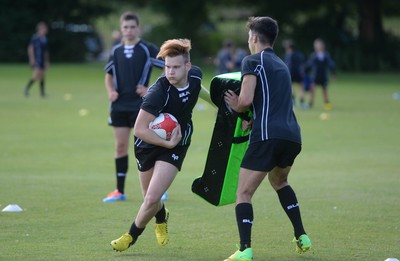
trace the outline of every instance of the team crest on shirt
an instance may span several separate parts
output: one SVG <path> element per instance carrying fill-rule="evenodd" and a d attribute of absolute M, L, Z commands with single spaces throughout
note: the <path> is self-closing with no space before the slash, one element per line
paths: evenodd
<path fill-rule="evenodd" d="M 133 56 L 133 52 L 134 52 L 133 48 L 126 48 L 125 46 L 124 53 L 127 59 L 128 57 L 128 59 L 131 58 Z"/>
<path fill-rule="evenodd" d="M 182 101 L 184 103 L 188 101 L 190 93 L 190 91 L 183 91 L 185 92 L 181 92 L 179 95 L 180 98 L 182 98 L 181 102 Z"/>

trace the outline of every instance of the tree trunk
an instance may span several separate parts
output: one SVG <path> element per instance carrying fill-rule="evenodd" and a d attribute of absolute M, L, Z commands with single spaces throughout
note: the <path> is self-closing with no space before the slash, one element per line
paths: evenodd
<path fill-rule="evenodd" d="M 361 53 L 360 58 L 361 70 L 374 71 L 379 69 L 380 60 L 381 56 L 381 51 L 379 47 L 382 43 L 384 41 L 383 37 L 383 33 L 381 11 L 381 0 L 358 0 L 359 26 L 359 40 Z"/>

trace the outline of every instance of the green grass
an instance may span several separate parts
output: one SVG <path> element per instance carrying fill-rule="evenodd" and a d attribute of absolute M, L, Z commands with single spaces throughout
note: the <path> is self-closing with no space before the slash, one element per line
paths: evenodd
<path fill-rule="evenodd" d="M 48 99 L 39 98 L 37 85 L 32 89 L 30 98 L 22 97 L 22 88 L 30 76 L 29 67 L 21 65 L 0 65 L 0 209 L 12 203 L 20 205 L 25 211 L 18 213 L 0 212 L 0 260 L 223 260 L 234 251 L 238 238 L 233 205 L 218 207 L 212 206 L 191 193 L 191 182 L 202 173 L 216 113 L 208 106 L 194 112 L 195 131 L 192 144 L 182 170 L 169 191 L 170 197 L 166 204 L 171 212 L 169 231 L 171 238 L 169 246 L 159 247 L 156 243 L 153 224 L 149 225 L 136 245 L 122 253 L 112 252 L 109 242 L 128 230 L 141 201 L 133 153 L 130 158 L 130 170 L 126 188 L 128 201 L 106 205 L 100 200 L 114 187 L 113 140 L 111 128 L 107 126 L 108 106 L 103 80 L 102 65 L 53 65 L 48 73 Z M 400 91 L 400 74 L 339 74 L 337 80 L 331 83 L 330 92 L 334 108 L 329 114 L 329 120 L 321 120 L 322 107 L 320 90 L 317 91 L 317 101 L 313 110 L 295 110 L 302 129 L 304 148 L 295 163 L 289 179 L 299 198 L 305 227 L 314 243 L 314 250 L 300 256 L 293 250 L 291 225 L 280 206 L 276 195 L 267 183 L 262 184 L 254 197 L 255 221 L 253 228 L 253 246 L 256 260 L 383 260 L 389 257 L 400 257 L 400 192 L 399 188 L 400 150 L 400 100 L 392 100 L 392 94 Z M 205 73 L 204 85 L 209 86 L 212 69 Z M 81 108 L 89 111 L 85 117 L 78 114 Z M 71 100 L 65 100 L 65 94 L 71 94 Z"/>

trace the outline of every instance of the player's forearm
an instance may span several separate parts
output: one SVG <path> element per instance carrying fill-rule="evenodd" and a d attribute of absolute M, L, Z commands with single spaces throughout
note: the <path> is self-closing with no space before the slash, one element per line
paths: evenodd
<path fill-rule="evenodd" d="M 210 95 L 210 94 L 206 88 L 202 85 L 201 84 L 201 89 L 199 95 L 199 97 L 210 104 L 215 108 L 216 108 L 216 106 L 212 101 Z"/>
<path fill-rule="evenodd" d="M 50 62 L 49 52 L 45 52 L 45 57 L 44 55 L 45 61 L 47 64 Z"/>
<path fill-rule="evenodd" d="M 105 79 L 105 87 L 108 93 L 110 94 L 110 93 L 115 91 L 113 83 L 113 79 L 112 75 L 111 75 L 107 73 L 106 72 Z"/>
<path fill-rule="evenodd" d="M 237 112 L 241 113 L 247 111 L 248 111 L 248 110 L 250 106 L 250 104 L 242 99 L 241 98 L 239 95 L 237 106 L 233 109 Z"/>
<path fill-rule="evenodd" d="M 174 147 L 176 146 L 172 146 L 171 142 L 163 139 L 158 136 L 155 132 L 147 127 L 143 126 L 140 126 L 140 124 L 136 124 L 134 130 L 134 135 L 138 138 L 149 144 L 167 148 L 170 149 Z"/>
<path fill-rule="evenodd" d="M 28 57 L 31 64 L 33 64 L 35 62 L 33 48 L 30 44 L 27 49 Z"/>
<path fill-rule="evenodd" d="M 247 111 L 253 102 L 255 91 L 256 86 L 257 82 L 257 78 L 253 75 L 245 75 L 242 79 L 242 81 L 241 90 L 237 100 L 236 108 L 233 109 L 239 113 Z"/>
<path fill-rule="evenodd" d="M 105 85 L 108 95 L 108 97 L 111 102 L 115 102 L 118 98 L 119 95 L 117 91 L 115 90 L 114 85 L 113 78 L 111 74 L 106 73 L 105 81 Z"/>

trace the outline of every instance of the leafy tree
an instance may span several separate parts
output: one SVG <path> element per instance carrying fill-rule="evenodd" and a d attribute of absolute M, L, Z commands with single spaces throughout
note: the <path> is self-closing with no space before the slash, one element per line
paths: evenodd
<path fill-rule="evenodd" d="M 210 10 L 251 10 L 252 15 L 268 15 L 277 19 L 280 25 L 281 31 L 275 47 L 278 53 L 283 51 L 281 41 L 288 37 L 294 39 L 300 49 L 307 53 L 312 52 L 312 42 L 315 38 L 319 37 L 326 41 L 327 47 L 342 70 L 383 70 L 400 68 L 400 60 L 399 39 L 383 29 L 382 18 L 388 16 L 400 16 L 400 5 L 398 0 L 359 0 L 355 1 L 341 0 L 310 0 L 304 1 L 282 0 L 278 1 L 264 0 L 247 1 L 243 0 L 223 0 L 217 1 L 203 0 L 136 0 L 134 5 L 150 7 L 159 12 L 163 13 L 168 18 L 166 23 L 153 28 L 149 36 L 150 40 L 160 43 L 169 38 L 184 37 L 193 40 L 193 55 L 198 57 L 208 55 L 218 48 L 221 40 L 218 31 L 210 18 Z M 65 1 L 39 0 L 3 0 L 0 12 L 0 32 L 2 36 L 0 42 L 0 58 L 1 62 L 16 61 L 26 61 L 26 46 L 33 32 L 38 21 L 46 21 L 50 26 L 49 40 L 52 60 L 69 61 L 82 61 L 85 57 L 85 41 L 88 37 L 99 38 L 93 35 L 74 33 L 60 29 L 61 22 L 79 24 L 89 24 L 99 17 L 110 13 L 116 5 L 131 4 L 130 0 L 118 0 L 111 2 L 103 0 L 71 0 Z"/>
<path fill-rule="evenodd" d="M 286 38 L 293 38 L 300 49 L 308 53 L 312 51 L 312 41 L 318 37 L 326 41 L 328 51 L 332 53 L 340 68 L 346 70 L 362 70 L 366 71 L 377 70 L 395 69 L 400 67 L 400 50 L 396 47 L 400 44 L 399 40 L 388 32 L 383 31 L 382 20 L 384 16 L 400 16 L 400 4 L 398 0 L 359 0 L 355 1 L 341 0 L 310 0 L 304 1 L 282 0 L 278 1 L 254 0 L 250 2 L 242 0 L 221 0 L 219 4 L 235 5 L 239 8 L 251 8 L 256 16 L 268 15 L 278 20 L 281 30 L 275 49 L 282 53 L 281 41 Z"/>
<path fill-rule="evenodd" d="M 400 5 L 396 1 L 397 7 L 395 8 L 394 1 L 368 0 L 358 0 L 358 4 L 359 22 L 358 26 L 359 32 L 359 44 L 361 53 L 360 58 L 361 69 L 371 71 L 375 71 L 381 69 L 390 69 L 399 68 L 400 64 L 400 53 L 398 49 L 400 42 L 387 32 L 384 32 L 382 22 L 382 18 L 384 10 L 390 14 L 395 14 L 396 9 L 398 15 Z M 395 10 L 392 10 L 387 7 L 392 6 Z M 385 8 L 384 3 L 388 6 Z"/>
<path fill-rule="evenodd" d="M 111 11 L 105 0 L 74 0 L 62 1 L 42 0 L 38 1 L 34 0 L 21 0 L 17 1 L 9 0 L 2 0 L 2 7 L 0 10 L 0 31 L 1 36 L 0 47 L 0 60 L 3 62 L 16 62 L 27 61 L 26 48 L 31 36 L 35 31 L 36 24 L 40 21 L 46 22 L 49 26 L 49 43 L 51 59 L 53 61 L 61 60 L 64 61 L 83 61 L 86 47 L 84 42 L 86 35 L 71 32 L 64 28 L 54 28 L 54 22 L 68 23 L 83 24 L 88 24 L 96 17 L 106 14 Z"/>
<path fill-rule="evenodd" d="M 171 38 L 187 38 L 192 40 L 192 44 L 197 47 L 192 50 L 192 55 L 199 56 L 205 53 L 207 48 L 205 45 L 207 44 L 207 26 L 209 22 L 207 5 L 210 0 L 194 0 L 190 1 L 184 0 L 153 0 L 141 1 L 139 0 L 136 4 L 149 5 L 157 11 L 165 13 L 168 18 L 168 23 L 153 29 L 152 38 L 156 37 L 161 38 L 164 40 Z M 156 42 L 160 42 L 161 39 L 156 39 Z"/>

